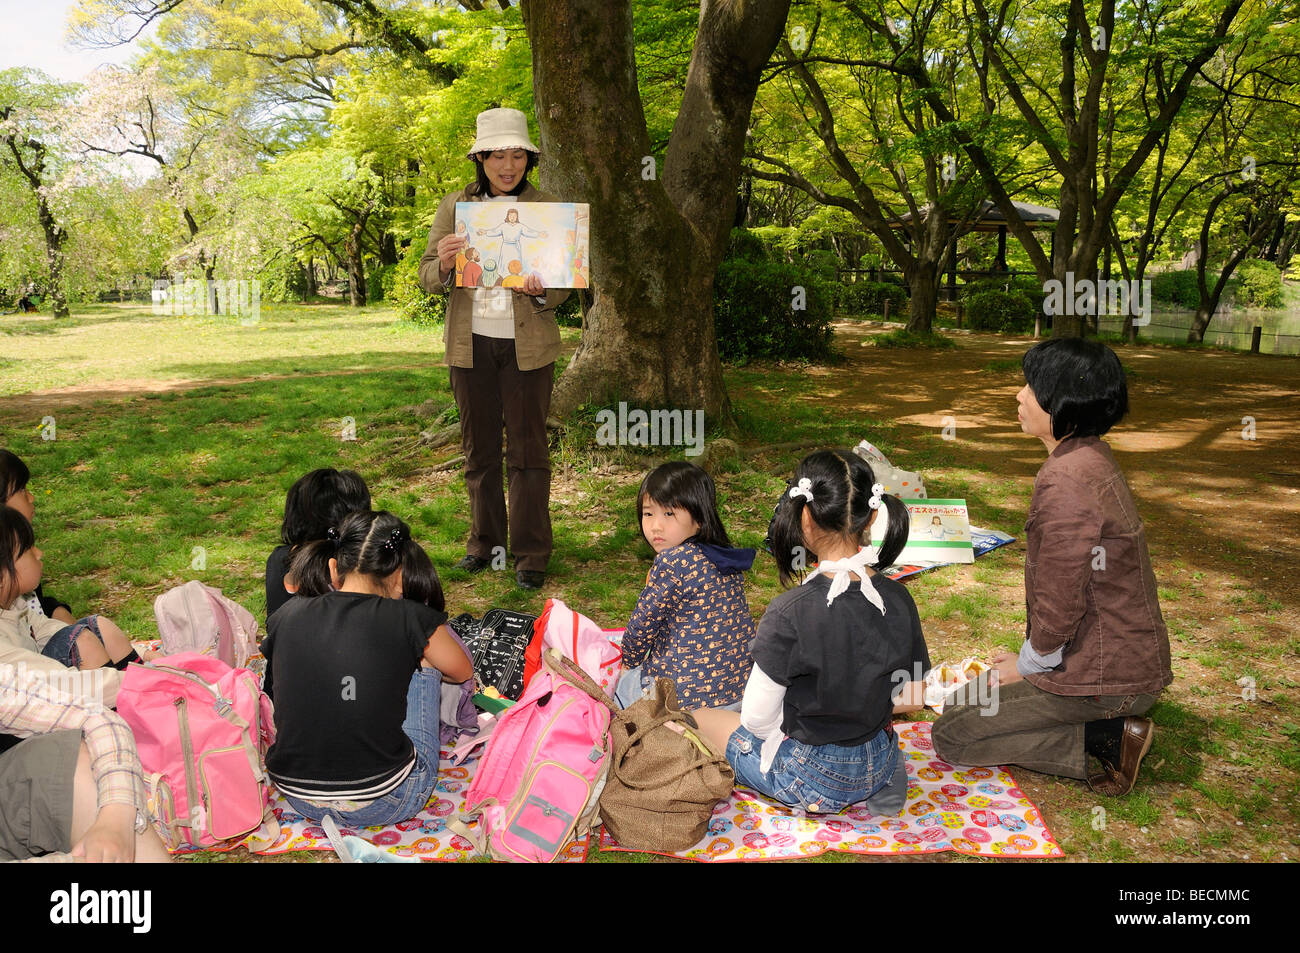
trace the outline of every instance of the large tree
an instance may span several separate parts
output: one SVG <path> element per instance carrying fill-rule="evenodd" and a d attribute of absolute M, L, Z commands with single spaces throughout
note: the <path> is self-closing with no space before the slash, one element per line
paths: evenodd
<path fill-rule="evenodd" d="M 749 115 L 761 72 L 782 34 L 790 0 L 703 0 L 682 99 L 662 161 L 653 153 L 637 81 L 632 4 L 626 0 L 523 0 L 524 20 L 533 49 L 534 100 L 544 153 L 550 158 L 542 183 L 563 198 L 590 203 L 594 302 L 587 314 L 581 344 L 556 389 L 554 404 L 560 414 L 586 402 L 621 397 L 651 406 L 702 408 L 708 418 L 726 421 L 731 417 L 712 322 L 713 283 L 733 222 Z"/>
<path fill-rule="evenodd" d="M 52 118 L 72 92 L 71 87 L 54 82 L 38 71 L 17 69 L 0 72 L 0 161 L 11 168 L 23 184 L 35 209 L 44 240 L 49 298 L 56 318 L 69 316 L 64 274 L 67 231 L 51 199 L 59 172 L 57 156 L 50 151 L 59 131 Z"/>
<path fill-rule="evenodd" d="M 996 163 L 974 136 L 955 126 L 955 134 L 1008 220 L 1008 227 L 1024 247 L 1041 279 L 1065 282 L 1069 274 L 1077 281 L 1096 278 L 1098 255 L 1111 240 L 1111 222 L 1116 206 L 1180 110 L 1201 69 L 1225 42 L 1245 0 L 1226 0 L 1207 15 L 1201 5 L 1121 5 L 1122 16 L 1117 23 L 1115 0 L 1102 0 L 1093 18 L 1081 0 L 1044 0 L 1040 3 L 972 0 L 972 27 L 983 56 L 975 61 L 983 85 L 1001 84 L 1060 178 L 1059 219 L 1050 253 L 1016 214 L 1009 191 L 999 175 Z M 1103 91 L 1118 71 L 1130 77 L 1153 71 L 1164 92 L 1158 112 L 1146 117 L 1135 110 L 1121 110 L 1120 119 L 1133 125 L 1124 150 L 1109 157 L 1113 172 L 1099 176 Z M 956 120 L 923 60 L 911 57 L 902 64 L 938 117 L 954 124 Z M 1086 315 L 1057 315 L 1052 329 L 1055 336 L 1081 336 L 1088 321 Z M 1050 61 L 1046 42 L 1057 45 L 1056 62 Z"/>

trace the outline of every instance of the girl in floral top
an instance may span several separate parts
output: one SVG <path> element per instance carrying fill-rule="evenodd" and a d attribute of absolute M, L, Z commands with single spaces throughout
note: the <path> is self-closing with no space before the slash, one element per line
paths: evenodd
<path fill-rule="evenodd" d="M 624 670 L 614 696 L 624 707 L 639 698 L 656 677 L 668 677 L 675 682 L 681 707 L 738 707 L 751 665 L 748 650 L 756 629 L 744 595 L 743 572 L 752 566 L 755 550 L 733 548 L 717 510 L 715 486 L 705 470 L 684 461 L 661 465 L 645 477 L 638 494 L 637 511 L 642 533 L 657 555 L 622 639 Z"/>

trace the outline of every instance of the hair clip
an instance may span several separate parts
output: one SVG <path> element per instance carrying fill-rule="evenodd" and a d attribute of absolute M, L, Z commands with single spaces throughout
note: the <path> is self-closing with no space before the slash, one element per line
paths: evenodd
<path fill-rule="evenodd" d="M 806 477 L 799 479 L 797 486 L 792 487 L 789 491 L 789 496 L 794 497 L 803 496 L 808 502 L 812 502 L 814 498 L 811 488 L 811 480 Z"/>
<path fill-rule="evenodd" d="M 880 508 L 884 489 L 881 484 L 877 483 L 872 485 L 871 496 L 868 501 L 869 508 L 873 510 Z"/>
<path fill-rule="evenodd" d="M 399 543 L 404 542 L 405 536 L 401 528 L 396 528 L 391 532 L 387 541 L 382 544 L 382 548 L 390 551 L 394 551 Z"/>
<path fill-rule="evenodd" d="M 340 537 L 338 530 L 332 526 L 327 528 L 326 535 L 328 541 L 336 548 L 339 545 Z"/>

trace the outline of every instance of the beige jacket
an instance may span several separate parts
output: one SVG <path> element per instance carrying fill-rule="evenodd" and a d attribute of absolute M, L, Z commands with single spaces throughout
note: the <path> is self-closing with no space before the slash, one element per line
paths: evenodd
<path fill-rule="evenodd" d="M 68 677 L 77 671 L 42 655 L 41 650 L 50 639 L 67 624 L 44 616 L 16 603 L 8 609 L 0 610 L 0 665 L 23 666 L 19 671 L 38 672 L 51 679 L 51 683 L 80 696 L 92 691 L 96 694 L 102 691 L 102 697 L 83 699 L 89 701 L 97 701 L 110 708 L 114 707 L 122 679 L 122 672 L 109 668 L 94 670 L 95 679 L 74 680 Z"/>
<path fill-rule="evenodd" d="M 439 240 L 454 231 L 455 203 L 482 200 L 468 197 L 463 189 L 445 197 L 436 212 L 425 253 L 421 259 L 418 271 L 421 287 L 431 294 L 450 293 L 444 330 L 446 364 L 467 369 L 473 366 L 472 325 L 472 297 L 467 289 L 451 287 L 441 279 L 437 248 Z M 568 297 L 569 290 L 554 289 L 547 292 L 544 305 L 531 295 L 519 294 L 514 295 L 514 313 L 516 360 L 521 371 L 538 369 L 554 362 L 560 352 L 560 336 L 554 313 L 556 307 Z M 522 202 L 556 201 L 529 184 L 517 198 Z"/>

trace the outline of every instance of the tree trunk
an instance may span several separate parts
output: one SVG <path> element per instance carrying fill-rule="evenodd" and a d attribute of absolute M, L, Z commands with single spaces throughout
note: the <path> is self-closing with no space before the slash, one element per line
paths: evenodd
<path fill-rule="evenodd" d="M 304 301 L 312 301 L 318 296 L 319 291 L 316 274 L 314 259 L 309 257 L 304 266 L 305 280 L 306 278 Z"/>
<path fill-rule="evenodd" d="M 45 169 L 45 146 L 39 142 L 29 139 L 20 144 L 32 150 L 32 161 L 26 161 L 20 149 L 17 135 L 10 133 L 3 138 L 9 147 L 19 171 L 31 190 L 37 206 L 38 219 L 41 225 L 45 240 L 49 287 L 49 296 L 55 318 L 68 318 L 70 314 L 64 287 L 63 268 L 65 263 L 64 246 L 68 235 L 56 219 L 49 205 L 42 180 Z M 8 106 L 0 110 L 0 119 L 8 119 L 11 111 Z"/>
<path fill-rule="evenodd" d="M 66 318 L 71 316 L 64 287 L 63 270 L 65 262 L 64 247 L 67 235 L 54 219 L 42 194 L 37 193 L 38 203 L 38 213 L 46 241 L 46 253 L 50 290 L 49 296 L 55 318 Z"/>
<path fill-rule="evenodd" d="M 910 297 L 906 331 L 919 334 L 930 334 L 937 307 L 940 279 L 939 262 L 922 260 L 918 262 L 912 271 L 907 275 Z"/>
<path fill-rule="evenodd" d="M 364 228 L 364 218 L 355 222 L 349 231 L 345 240 L 345 251 L 349 284 L 349 302 L 352 307 L 364 307 L 367 299 L 364 266 L 362 255 L 362 235 Z"/>
<path fill-rule="evenodd" d="M 561 417 L 585 403 L 624 399 L 643 408 L 702 409 L 711 426 L 732 424 L 714 333 L 713 282 L 733 220 L 745 134 L 758 79 L 785 22 L 790 0 L 704 0 L 682 104 L 663 160 L 652 154 L 637 83 L 630 0 L 523 0 L 522 13 L 532 47 L 534 97 L 544 158 L 543 185 L 562 199 L 589 203 L 594 302 L 587 314 L 579 349 L 556 385 L 551 408 Z"/>

